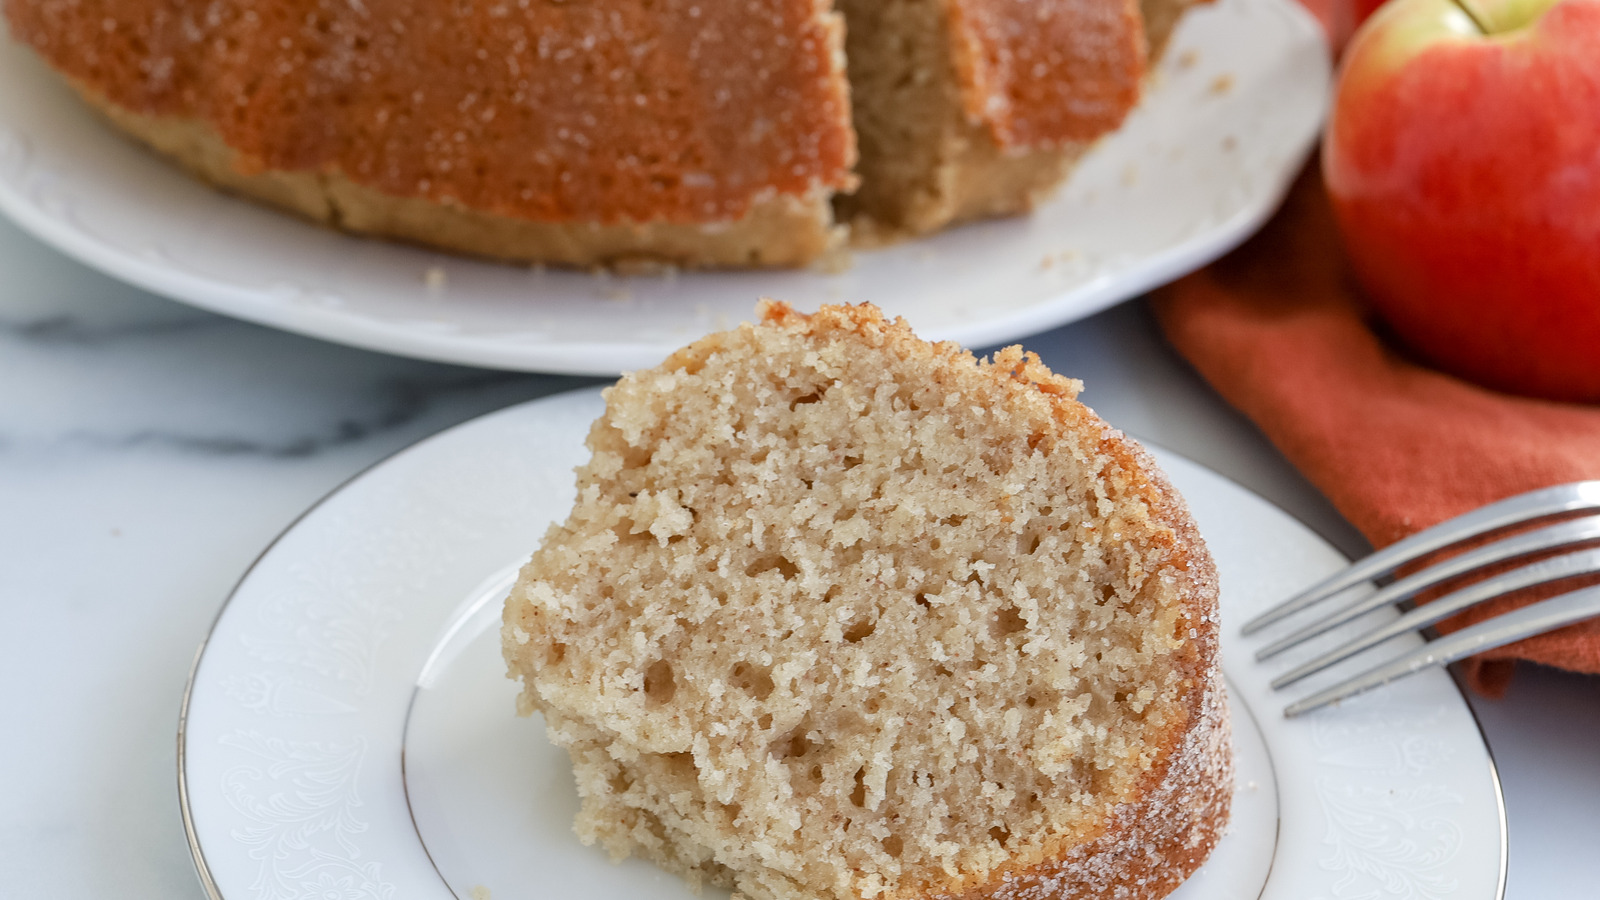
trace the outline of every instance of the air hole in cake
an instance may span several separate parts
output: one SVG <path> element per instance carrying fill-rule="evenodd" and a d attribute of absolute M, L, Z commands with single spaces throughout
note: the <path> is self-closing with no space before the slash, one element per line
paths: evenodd
<path fill-rule="evenodd" d="M 730 681 L 737 687 L 759 700 L 765 700 L 773 691 L 774 683 L 767 669 L 739 661 L 731 670 Z M 770 716 L 763 716 L 769 721 L 763 728 L 770 726 Z"/>
<path fill-rule="evenodd" d="M 675 678 L 672 665 L 667 660 L 657 660 L 647 668 L 644 678 L 644 691 L 648 702 L 656 704 L 671 702 L 676 690 Z"/>
<path fill-rule="evenodd" d="M 999 610 L 994 625 L 994 633 L 998 636 L 1004 636 L 1017 633 L 1026 629 L 1027 623 L 1025 619 L 1015 607 L 1008 604 Z"/>
<path fill-rule="evenodd" d="M 812 391 L 812 392 L 802 395 L 794 399 L 790 404 L 791 411 L 802 405 L 807 405 L 816 403 L 822 400 L 823 394 L 819 391 Z"/>
<path fill-rule="evenodd" d="M 619 794 L 626 792 L 632 785 L 632 780 L 623 771 L 616 771 L 608 776 L 606 780 L 608 786 L 612 793 Z"/>
<path fill-rule="evenodd" d="M 1109 604 L 1114 600 L 1116 595 L 1115 590 L 1111 585 L 1102 585 L 1097 588 L 1097 605 L 1103 606 Z"/>
<path fill-rule="evenodd" d="M 966 517 L 962 515 L 952 514 L 941 519 L 939 523 L 942 526 L 948 528 L 957 528 L 964 524 Z"/>
<path fill-rule="evenodd" d="M 813 764 L 806 772 L 806 786 L 810 792 L 815 792 L 816 788 L 820 786 L 824 777 L 824 770 L 820 764 Z"/>
<path fill-rule="evenodd" d="M 818 746 L 807 738 L 806 732 L 809 726 L 804 723 L 788 735 L 778 741 L 774 748 L 774 755 L 781 759 L 802 759 Z"/>
<path fill-rule="evenodd" d="M 854 785 L 849 798 L 851 803 L 857 807 L 864 807 L 865 803 L 866 790 L 865 779 L 865 768 L 858 768 L 854 776 Z"/>
<path fill-rule="evenodd" d="M 668 839 L 668 831 L 657 816 L 647 811 L 641 811 L 639 817 L 648 832 L 658 844 L 665 844 Z"/>
<path fill-rule="evenodd" d="M 692 754 L 688 752 L 674 752 L 661 755 L 661 759 L 665 762 L 670 774 L 680 778 L 695 778 L 696 770 Z"/>
<path fill-rule="evenodd" d="M 863 618 L 852 623 L 844 632 L 843 637 L 846 642 L 857 643 L 874 633 L 876 626 L 875 621 L 869 618 Z"/>
<path fill-rule="evenodd" d="M 1112 782 L 1113 776 L 1112 771 L 1097 769 L 1089 774 L 1089 778 L 1092 790 L 1099 791 L 1106 790 Z"/>
<path fill-rule="evenodd" d="M 1002 826 L 994 826 L 989 829 L 989 836 L 1003 848 L 1006 846 L 1011 836 L 1009 830 Z"/>
<path fill-rule="evenodd" d="M 1029 708 L 1036 708 L 1042 706 L 1048 708 L 1054 705 L 1055 698 L 1050 691 L 1038 690 L 1030 690 L 1026 695 L 1024 701 L 1024 705 Z"/>
<path fill-rule="evenodd" d="M 919 606 L 925 609 L 931 608 L 932 604 L 925 593 L 920 592 L 915 595 L 914 602 Z M 932 549 L 937 549 L 937 547 L 933 547 Z"/>
<path fill-rule="evenodd" d="M 1030 556 L 1038 552 L 1043 540 L 1043 530 L 1031 530 L 1024 534 L 1019 541 L 1019 551 L 1021 555 Z"/>
<path fill-rule="evenodd" d="M 771 728 L 773 721 L 772 714 L 768 713 L 760 716 L 757 720 L 757 725 L 760 730 L 765 731 Z"/>
<path fill-rule="evenodd" d="M 789 559 L 781 555 L 769 554 L 757 558 L 751 565 L 746 568 L 745 574 L 750 577 L 756 577 L 765 573 L 775 571 L 785 580 L 790 580 L 800 574 L 800 569 Z"/>
<path fill-rule="evenodd" d="M 893 407 L 900 410 L 915 411 L 921 411 L 922 406 L 914 391 L 907 389 L 903 389 L 896 392 L 894 399 Z"/>
<path fill-rule="evenodd" d="M 626 545 L 632 543 L 654 542 L 655 538 L 646 530 L 636 530 L 636 524 L 631 518 L 621 517 L 611 529 L 616 536 L 619 544 Z"/>
<path fill-rule="evenodd" d="M 952 676 L 952 671 L 947 667 L 943 665 L 939 665 L 935 667 L 935 673 L 942 678 L 948 678 Z"/>
<path fill-rule="evenodd" d="M 566 644 L 559 642 L 552 642 L 547 648 L 545 657 L 546 659 L 546 664 L 552 666 L 560 664 L 564 658 L 567 649 Z"/>
<path fill-rule="evenodd" d="M 862 457 L 858 456 L 845 456 L 842 461 L 842 465 L 843 469 L 848 470 L 853 469 L 861 465 L 863 461 Z"/>
<path fill-rule="evenodd" d="M 896 834 L 892 834 L 882 840 L 882 845 L 885 853 L 894 858 L 899 858 L 903 850 L 903 839 Z"/>

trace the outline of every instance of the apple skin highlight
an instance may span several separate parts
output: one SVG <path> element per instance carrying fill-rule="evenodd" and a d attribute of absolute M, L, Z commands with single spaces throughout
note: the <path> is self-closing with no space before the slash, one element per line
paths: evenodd
<path fill-rule="evenodd" d="M 1378 314 L 1413 351 L 1442 369 L 1499 390 L 1568 401 L 1600 401 L 1600 0 L 1475 2 L 1472 16 L 1451 0 L 1391 0 L 1359 29 L 1344 58 L 1322 157 L 1326 181 L 1349 257 Z M 1505 30 L 1485 35 L 1480 23 Z"/>

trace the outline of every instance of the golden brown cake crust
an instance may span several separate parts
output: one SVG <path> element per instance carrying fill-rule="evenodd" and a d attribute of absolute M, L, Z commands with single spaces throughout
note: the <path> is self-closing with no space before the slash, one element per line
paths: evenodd
<path fill-rule="evenodd" d="M 1146 65 L 1146 41 L 1137 0 L 949 0 L 958 70 L 961 74 L 964 110 L 971 121 L 986 123 L 1000 148 L 1042 148 L 1095 139 L 1116 128 L 1138 100 Z"/>
<path fill-rule="evenodd" d="M 295 171 L 341 175 L 353 183 L 395 197 L 420 199 L 533 222 L 604 224 L 735 222 L 772 195 L 804 197 L 850 185 L 854 154 L 839 21 L 825 0 L 616 0 L 607 3 L 493 2 L 466 5 L 427 0 L 374 0 L 331 4 L 169 3 L 152 0 L 4 0 L 12 32 L 71 78 L 132 113 L 202 120 L 236 151 L 240 172 Z"/>
<path fill-rule="evenodd" d="M 841 245 L 844 231 L 832 225 L 827 196 L 820 192 L 810 197 L 776 196 L 756 201 L 741 219 L 709 226 L 666 222 L 610 225 L 536 222 L 422 199 L 391 196 L 337 174 L 272 171 L 245 174 L 235 163 L 235 153 L 206 122 L 191 118 L 140 114 L 117 106 L 82 86 L 77 86 L 82 97 L 127 134 L 169 157 L 211 184 L 347 232 L 387 237 L 503 261 L 547 263 L 583 267 L 637 263 L 662 263 L 686 267 L 772 267 L 805 265 Z"/>

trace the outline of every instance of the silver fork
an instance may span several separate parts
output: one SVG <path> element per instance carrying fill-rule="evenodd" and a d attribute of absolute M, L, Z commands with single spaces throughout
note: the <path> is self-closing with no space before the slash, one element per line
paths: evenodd
<path fill-rule="evenodd" d="M 1424 590 L 1499 563 L 1600 542 L 1600 515 L 1577 515 L 1600 512 L 1600 481 L 1585 481 L 1534 491 L 1500 501 L 1443 522 L 1372 554 L 1244 624 L 1243 634 L 1252 634 L 1322 604 L 1356 586 L 1389 578 L 1398 570 L 1426 556 L 1509 529 L 1557 518 L 1565 520 L 1487 543 L 1384 585 L 1374 593 L 1343 604 L 1261 647 L 1256 659 L 1265 660 L 1371 611 L 1407 601 Z M 1283 713 L 1291 718 L 1411 674 L 1600 615 L 1599 585 L 1560 594 L 1433 640 L 1408 653 L 1288 705 Z M 1278 676 L 1271 685 L 1278 690 L 1399 635 L 1423 629 L 1472 606 L 1524 588 L 1600 571 L 1600 547 L 1592 547 L 1538 561 L 1467 585 L 1349 639 Z"/>

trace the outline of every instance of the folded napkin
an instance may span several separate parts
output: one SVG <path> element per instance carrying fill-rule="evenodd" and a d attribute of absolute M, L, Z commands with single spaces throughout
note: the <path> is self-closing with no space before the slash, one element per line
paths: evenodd
<path fill-rule="evenodd" d="M 1383 546 L 1454 515 L 1526 490 L 1584 479 L 1600 479 L 1600 406 L 1556 403 L 1510 396 L 1470 384 L 1414 363 L 1376 330 L 1343 257 L 1315 158 L 1294 186 L 1284 207 L 1258 236 L 1215 264 L 1158 292 L 1153 307 L 1170 342 L 1222 396 L 1248 416 L 1375 546 Z M 1466 666 L 1470 682 L 1491 696 L 1503 693 L 1517 658 L 1582 672 L 1600 673 L 1600 620 L 1593 620 L 1482 654 Z M 1446 621 L 1440 630 L 1453 630 L 1582 583 L 1571 582 L 1533 594 L 1504 599 Z"/>

